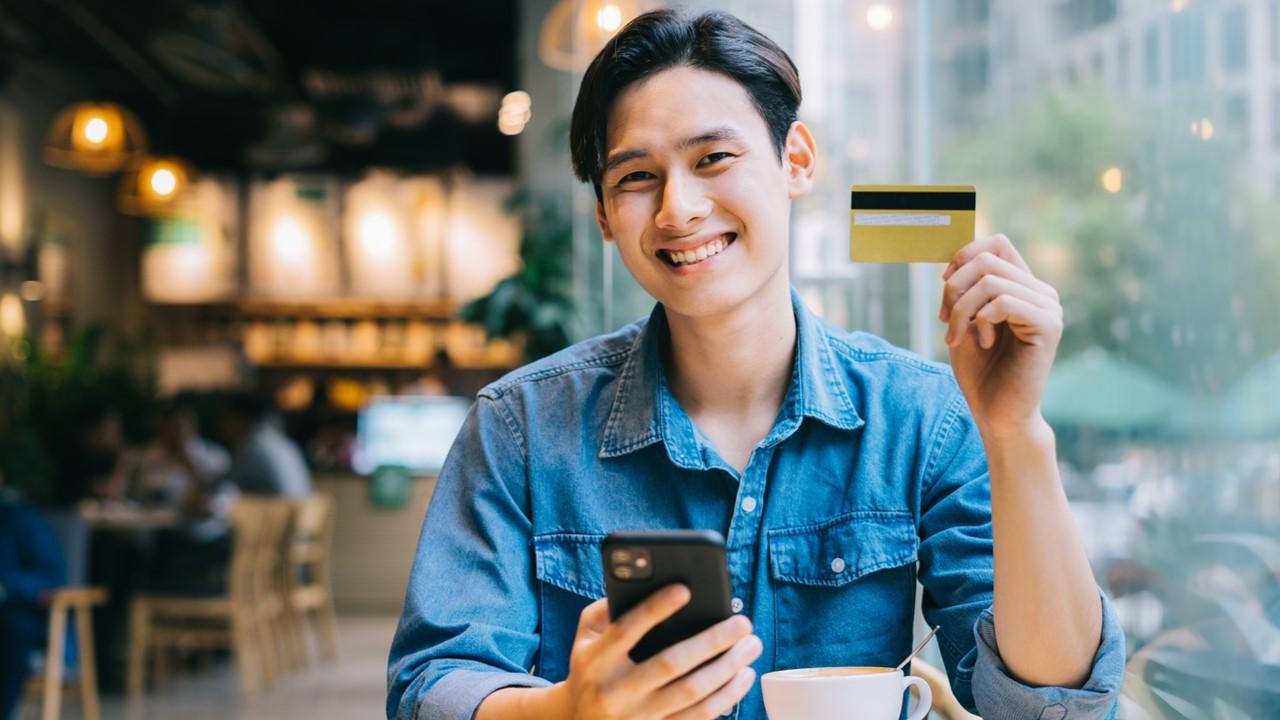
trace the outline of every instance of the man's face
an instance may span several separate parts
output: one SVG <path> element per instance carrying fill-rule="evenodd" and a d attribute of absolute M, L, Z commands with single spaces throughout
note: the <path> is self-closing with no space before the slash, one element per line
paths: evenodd
<path fill-rule="evenodd" d="M 792 127 L 781 164 L 763 120 L 743 86 L 721 74 L 680 65 L 627 88 L 617 97 L 608 120 L 601 202 L 597 213 L 605 239 L 616 243 L 625 265 L 643 288 L 672 312 L 691 317 L 705 317 L 730 311 L 772 282 L 787 285 L 788 218 L 791 198 L 807 192 L 812 180 L 812 145 L 807 132 L 799 122 Z M 796 168 L 796 151 L 807 158 L 808 167 Z"/>

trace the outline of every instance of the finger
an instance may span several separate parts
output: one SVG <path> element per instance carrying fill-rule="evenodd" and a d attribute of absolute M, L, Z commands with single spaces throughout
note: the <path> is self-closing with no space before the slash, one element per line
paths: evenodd
<path fill-rule="evenodd" d="M 976 320 L 981 323 L 992 328 L 992 344 L 994 344 L 994 327 L 1002 323 L 1021 341 L 1033 345 L 1051 342 L 1061 335 L 1063 323 L 1061 313 L 1038 306 L 1023 299 L 1008 295 L 1003 295 L 991 301 L 980 310 Z"/>
<path fill-rule="evenodd" d="M 1025 286 L 995 275 L 987 275 L 982 278 L 957 301 L 951 312 L 946 340 L 949 346 L 955 345 L 965 337 L 970 324 L 985 304 L 1002 295 L 1010 295 L 1023 299 L 1032 304 L 1046 308 L 1057 307 L 1055 302 Z"/>
<path fill-rule="evenodd" d="M 944 280 L 949 278 L 953 273 L 983 252 L 989 252 L 1008 261 L 1014 265 L 1026 271 L 1031 272 L 1029 267 L 1008 237 L 1002 234 L 997 234 L 969 242 L 954 254 L 943 275 Z"/>
<path fill-rule="evenodd" d="M 755 671 L 748 667 L 737 672 L 730 681 L 699 703 L 670 716 L 667 720 L 714 720 L 733 708 L 751 689 L 755 680 Z"/>
<path fill-rule="evenodd" d="M 1060 300 L 1057 291 L 1049 284 L 1037 278 L 1031 273 L 990 252 L 984 252 L 956 271 L 945 282 L 939 319 L 947 323 L 954 304 L 985 275 L 996 275 L 1027 286 L 1051 298 L 1056 302 Z"/>
<path fill-rule="evenodd" d="M 665 587 L 649 596 L 639 604 L 627 612 L 605 630 L 602 640 L 614 655 L 624 654 L 634 647 L 645 634 L 659 623 L 668 618 L 690 601 L 691 593 L 687 586 L 676 583 Z"/>
<path fill-rule="evenodd" d="M 701 702 L 733 679 L 737 673 L 750 666 L 763 650 L 758 636 L 750 635 L 736 642 L 729 650 L 713 661 L 667 685 L 654 693 L 646 706 L 652 707 L 660 716 L 681 711 Z"/>
<path fill-rule="evenodd" d="M 625 682 L 625 686 L 631 691 L 648 694 L 680 678 L 695 668 L 723 653 L 751 636 L 752 624 L 744 615 L 734 615 L 691 637 L 677 643 L 641 663 Z"/>
<path fill-rule="evenodd" d="M 586 606 L 581 612 L 577 632 L 575 636 L 575 644 L 582 639 L 593 638 L 598 636 L 605 631 L 609 623 L 607 598 L 601 598 Z"/>

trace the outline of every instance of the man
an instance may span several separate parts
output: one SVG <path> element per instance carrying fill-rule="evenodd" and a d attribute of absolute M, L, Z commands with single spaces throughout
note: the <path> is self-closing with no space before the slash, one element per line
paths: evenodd
<path fill-rule="evenodd" d="M 134 496 L 143 503 L 172 509 L 182 514 L 182 525 L 158 533 L 149 581 L 152 591 L 185 592 L 222 590 L 231 553 L 231 514 L 239 493 L 233 482 L 224 478 L 231 465 L 230 455 L 219 446 L 201 436 L 196 411 L 187 398 L 180 396 L 166 403 L 159 412 L 155 440 L 141 453 Z"/>
<path fill-rule="evenodd" d="M 227 478 L 244 494 L 297 498 L 305 497 L 311 493 L 311 476 L 303 454 L 295 442 L 276 426 L 269 400 L 252 393 L 244 392 L 229 396 L 221 421 L 221 432 L 233 449 L 233 457 Z"/>
<path fill-rule="evenodd" d="M 50 607 L 43 601 L 45 595 L 65 583 L 66 569 L 61 549 L 48 524 L 36 509 L 10 499 L 0 492 L 0 720 L 7 720 L 13 715 L 30 672 L 32 652 L 45 645 Z"/>
<path fill-rule="evenodd" d="M 390 664 L 388 715 L 400 718 L 713 718 L 721 715 L 764 720 L 757 675 L 776 669 L 828 665 L 894 666 L 910 652 L 916 580 L 924 586 L 924 617 L 942 628 L 939 643 L 953 688 L 963 704 L 989 718 L 1103 718 L 1113 713 L 1124 657 L 1122 633 L 1094 581 L 1057 474 L 1053 433 L 1039 414 L 1039 401 L 1063 327 L 1057 294 L 1034 276 L 1003 235 L 975 241 L 959 252 L 946 270 L 940 318 L 947 323 L 952 368 L 930 363 L 866 334 L 843 332 L 813 317 L 789 286 L 787 263 L 789 205 L 814 183 L 816 143 L 797 115 L 801 92 L 795 66 L 776 44 L 730 15 L 715 12 L 690 19 L 663 10 L 638 17 L 608 43 L 584 75 L 570 129 L 575 172 L 596 187 L 598 224 L 637 281 L 659 302 L 650 318 L 533 364 L 484 389 L 440 476 L 425 523 Z M 626 657 L 629 646 L 688 599 L 687 588 L 667 588 L 612 624 L 606 615 L 598 543 L 611 529 L 636 528 L 715 528 L 726 536 L 736 615 L 638 665 Z"/>

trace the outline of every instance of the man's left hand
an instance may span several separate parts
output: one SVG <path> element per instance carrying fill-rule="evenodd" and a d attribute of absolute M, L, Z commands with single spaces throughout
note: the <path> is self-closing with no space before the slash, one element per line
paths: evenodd
<path fill-rule="evenodd" d="M 947 335 L 952 367 L 978 427 L 985 435 L 998 437 L 1033 429 L 1043 423 L 1039 406 L 1063 329 L 1063 311 L 1055 288 L 1035 277 L 1011 241 L 1002 234 L 973 241 L 957 252 L 943 274 L 945 284 L 939 318 L 949 324 Z"/>

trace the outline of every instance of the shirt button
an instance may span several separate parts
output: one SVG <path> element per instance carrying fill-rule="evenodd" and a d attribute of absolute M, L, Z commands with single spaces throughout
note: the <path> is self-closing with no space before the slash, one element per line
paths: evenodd
<path fill-rule="evenodd" d="M 733 613 L 739 613 L 743 610 L 744 604 L 742 600 L 737 597 L 733 597 L 731 601 L 731 609 Z"/>
<path fill-rule="evenodd" d="M 741 507 L 744 512 L 751 513 L 757 508 L 757 501 L 752 497 L 747 497 L 742 500 Z"/>
<path fill-rule="evenodd" d="M 838 574 L 843 572 L 846 568 L 846 564 L 843 558 L 837 557 L 832 560 L 830 565 L 832 572 Z"/>

